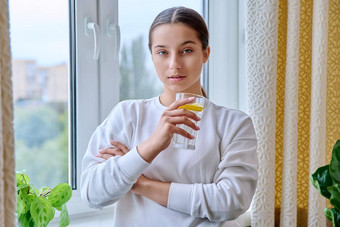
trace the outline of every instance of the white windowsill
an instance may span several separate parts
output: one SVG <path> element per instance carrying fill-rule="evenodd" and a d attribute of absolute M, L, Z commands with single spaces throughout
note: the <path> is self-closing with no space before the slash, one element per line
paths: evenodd
<path fill-rule="evenodd" d="M 94 217 L 102 219 L 102 221 L 106 221 L 108 223 L 112 223 L 113 218 L 114 206 L 114 205 L 109 206 L 99 209 L 90 208 L 85 204 L 82 201 L 80 196 L 79 191 L 73 191 L 73 194 L 71 200 L 67 203 L 67 207 L 70 219 L 70 226 L 75 226 L 73 225 L 81 222 L 82 223 L 87 219 Z M 49 226 L 58 226 L 60 212 L 56 210 L 55 217 L 50 223 Z M 81 225 L 85 227 L 83 224 Z M 91 226 L 93 225 L 88 225 Z M 98 226 L 100 225 L 95 225 Z"/>

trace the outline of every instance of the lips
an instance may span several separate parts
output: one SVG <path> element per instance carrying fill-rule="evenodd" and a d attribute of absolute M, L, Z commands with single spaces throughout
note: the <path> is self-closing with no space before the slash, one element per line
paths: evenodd
<path fill-rule="evenodd" d="M 169 77 L 168 77 L 171 81 L 176 82 L 183 80 L 185 77 L 186 76 L 177 75 L 173 75 Z"/>

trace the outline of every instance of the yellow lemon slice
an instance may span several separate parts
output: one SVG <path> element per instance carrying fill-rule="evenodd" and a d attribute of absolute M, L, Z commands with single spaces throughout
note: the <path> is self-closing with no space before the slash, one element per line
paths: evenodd
<path fill-rule="evenodd" d="M 199 103 L 194 103 L 190 104 L 186 104 L 182 106 L 179 107 L 179 109 L 184 109 L 192 111 L 196 111 L 199 112 L 203 110 L 203 106 Z"/>

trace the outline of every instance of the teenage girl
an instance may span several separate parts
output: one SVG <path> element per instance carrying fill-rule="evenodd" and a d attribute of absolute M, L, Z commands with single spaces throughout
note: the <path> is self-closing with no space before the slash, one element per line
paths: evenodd
<path fill-rule="evenodd" d="M 201 85 L 200 76 L 203 64 L 207 62 L 210 52 L 208 41 L 208 29 L 202 17 L 194 10 L 182 7 L 175 7 L 163 11 L 154 19 L 149 32 L 149 47 L 157 74 L 165 89 L 159 96 L 144 100 L 130 100 L 121 102 L 115 107 L 107 118 L 95 131 L 89 143 L 87 151 L 83 159 L 83 169 L 81 183 L 81 193 L 83 201 L 91 207 L 101 207 L 114 204 L 114 226 L 225 226 L 234 223 L 227 220 L 234 220 L 248 209 L 254 194 L 258 178 L 257 173 L 258 163 L 256 151 L 257 140 L 251 119 L 245 113 L 216 105 L 207 99 L 201 119 L 191 112 L 178 107 L 193 102 L 191 98 L 175 101 L 175 93 L 182 92 L 205 95 Z M 192 140 L 193 136 L 175 125 L 184 124 L 195 130 L 199 130 L 195 150 L 188 150 L 173 148 L 172 139 L 175 133 Z M 192 121 L 200 121 L 200 129 Z"/>

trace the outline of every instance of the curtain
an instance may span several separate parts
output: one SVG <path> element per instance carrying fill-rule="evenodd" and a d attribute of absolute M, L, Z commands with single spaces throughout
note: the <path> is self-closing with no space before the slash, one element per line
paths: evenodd
<path fill-rule="evenodd" d="M 247 0 L 246 9 L 246 59 L 248 83 L 248 110 L 253 120 L 258 139 L 258 155 L 260 164 L 258 187 L 252 205 L 252 226 L 326 226 L 326 220 L 323 214 L 323 208 L 327 205 L 326 201 L 310 183 L 309 176 L 319 167 L 329 162 L 333 145 L 340 136 L 340 0 L 300 0 Z"/>
<path fill-rule="evenodd" d="M 8 0 L 0 0 L 0 226 L 4 226 L 9 227 L 16 226 L 16 190 L 15 167 L 14 147 L 13 110 L 11 74 L 11 61 L 9 37 L 9 23 Z"/>

